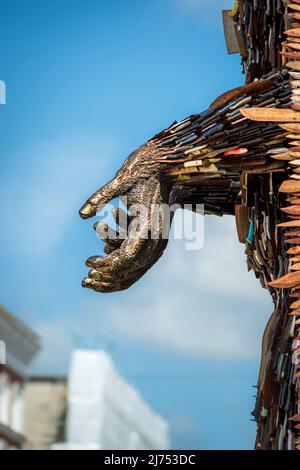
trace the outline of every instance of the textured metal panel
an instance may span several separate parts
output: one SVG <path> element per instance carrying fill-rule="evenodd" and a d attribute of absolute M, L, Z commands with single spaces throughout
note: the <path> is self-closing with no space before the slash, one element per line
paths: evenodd
<path fill-rule="evenodd" d="M 232 17 L 228 15 L 231 11 L 231 10 L 222 10 L 222 15 L 224 32 L 225 38 L 228 54 L 232 54 L 239 53 L 240 51 L 239 46 L 236 35 L 234 22 Z"/>

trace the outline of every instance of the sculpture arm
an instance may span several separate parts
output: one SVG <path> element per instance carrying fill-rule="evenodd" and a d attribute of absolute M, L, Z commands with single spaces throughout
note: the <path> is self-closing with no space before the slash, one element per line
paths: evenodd
<path fill-rule="evenodd" d="M 251 173 L 279 171 L 283 169 L 285 163 L 281 160 L 274 160 L 268 156 L 268 147 L 284 145 L 285 134 L 275 123 L 260 123 L 249 121 L 241 115 L 240 109 L 252 105 L 257 106 L 272 101 L 282 107 L 288 101 L 290 92 L 287 78 L 283 72 L 278 72 L 274 77 L 228 92 L 215 101 L 209 109 L 197 115 L 190 116 L 180 122 L 176 122 L 131 154 L 111 181 L 91 196 L 80 210 L 81 218 L 88 218 L 94 216 L 99 208 L 117 197 L 127 198 L 128 219 L 130 222 L 128 231 L 123 237 L 124 227 L 120 226 L 117 235 L 100 221 L 95 227 L 100 237 L 106 244 L 104 251 L 107 256 L 92 256 L 86 263 L 90 270 L 82 285 L 100 292 L 110 292 L 126 289 L 140 278 L 161 256 L 168 242 L 168 231 L 164 231 L 164 216 L 156 228 L 156 237 L 151 233 L 153 220 L 151 216 L 154 207 L 190 204 L 205 204 L 206 212 L 212 214 L 233 214 L 235 204 L 239 202 L 241 197 L 240 177 L 242 172 L 246 170 Z M 146 209 L 141 217 L 136 209 L 137 204 Z M 121 212 L 113 210 L 118 220 Z"/>

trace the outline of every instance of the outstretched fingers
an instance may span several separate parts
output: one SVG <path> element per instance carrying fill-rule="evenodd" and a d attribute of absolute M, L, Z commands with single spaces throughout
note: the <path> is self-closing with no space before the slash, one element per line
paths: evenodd
<path fill-rule="evenodd" d="M 106 275 L 95 270 L 90 270 L 87 277 L 82 281 L 82 286 L 93 290 L 99 292 L 107 293 L 112 292 L 120 291 L 126 289 L 136 282 L 140 278 L 141 278 L 148 269 L 148 267 L 145 267 L 141 269 L 137 269 L 130 271 L 122 271 L 115 273 L 113 277 Z"/>
<path fill-rule="evenodd" d="M 161 256 L 167 244 L 167 240 L 160 239 L 154 240 L 144 240 L 137 251 L 128 256 L 125 252 L 126 251 L 123 246 L 111 255 L 104 257 L 95 256 L 90 258 L 87 262 L 88 267 L 92 268 L 89 272 L 87 277 L 83 282 L 83 286 L 101 292 L 112 292 L 126 289 L 138 280 Z"/>

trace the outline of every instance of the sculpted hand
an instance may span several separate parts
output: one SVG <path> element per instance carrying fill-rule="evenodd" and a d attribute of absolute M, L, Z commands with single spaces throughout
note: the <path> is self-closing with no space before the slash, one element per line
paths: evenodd
<path fill-rule="evenodd" d="M 159 177 L 159 164 L 157 160 L 159 153 L 154 144 L 149 142 L 131 154 L 111 181 L 91 196 L 79 211 L 82 218 L 89 218 L 95 215 L 98 210 L 114 198 L 126 196 L 128 215 L 123 213 L 120 209 L 114 208 L 112 212 L 116 222 L 120 226 L 117 233 L 102 222 L 96 223 L 94 227 L 100 237 L 106 244 L 104 250 L 107 256 L 91 256 L 85 264 L 90 268 L 88 275 L 83 281 L 83 286 L 101 292 L 110 292 L 124 290 L 137 281 L 161 256 L 167 244 L 168 240 L 162 237 L 164 218 L 158 217 L 159 222 L 156 226 L 155 235 L 151 237 L 153 207 L 169 202 L 170 189 L 162 184 Z M 137 207 L 143 209 L 137 211 Z"/>

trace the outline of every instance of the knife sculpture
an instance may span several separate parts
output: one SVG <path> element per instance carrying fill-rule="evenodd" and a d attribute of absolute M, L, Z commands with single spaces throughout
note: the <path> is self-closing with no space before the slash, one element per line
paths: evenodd
<path fill-rule="evenodd" d="M 180 208 L 185 204 L 204 204 L 205 213 L 217 215 L 230 214 L 235 216 L 239 241 L 245 243 L 248 267 L 253 270 L 263 287 L 268 289 L 274 301 L 274 309 L 264 333 L 256 403 L 253 415 L 257 423 L 256 449 L 300 449 L 300 166 L 300 0 L 238 0 L 230 14 L 234 23 L 247 84 L 225 93 L 215 100 L 208 110 L 175 123 L 155 136 L 130 155 L 112 180 L 90 197 L 80 210 L 81 218 L 93 217 L 99 207 L 118 197 L 127 197 L 128 218 L 135 219 L 130 210 L 137 202 L 149 208 L 155 204 L 177 204 Z M 101 292 L 111 292 L 126 289 L 134 283 L 160 258 L 168 242 L 162 235 L 162 224 L 156 239 L 143 237 L 144 232 L 149 230 L 148 221 L 144 220 L 134 236 L 120 237 L 99 222 L 95 228 L 102 234 L 105 256 L 93 256 L 86 261 L 90 270 L 82 286 Z M 114 208 L 113 213 L 118 224 L 121 218 L 121 211 Z"/>

